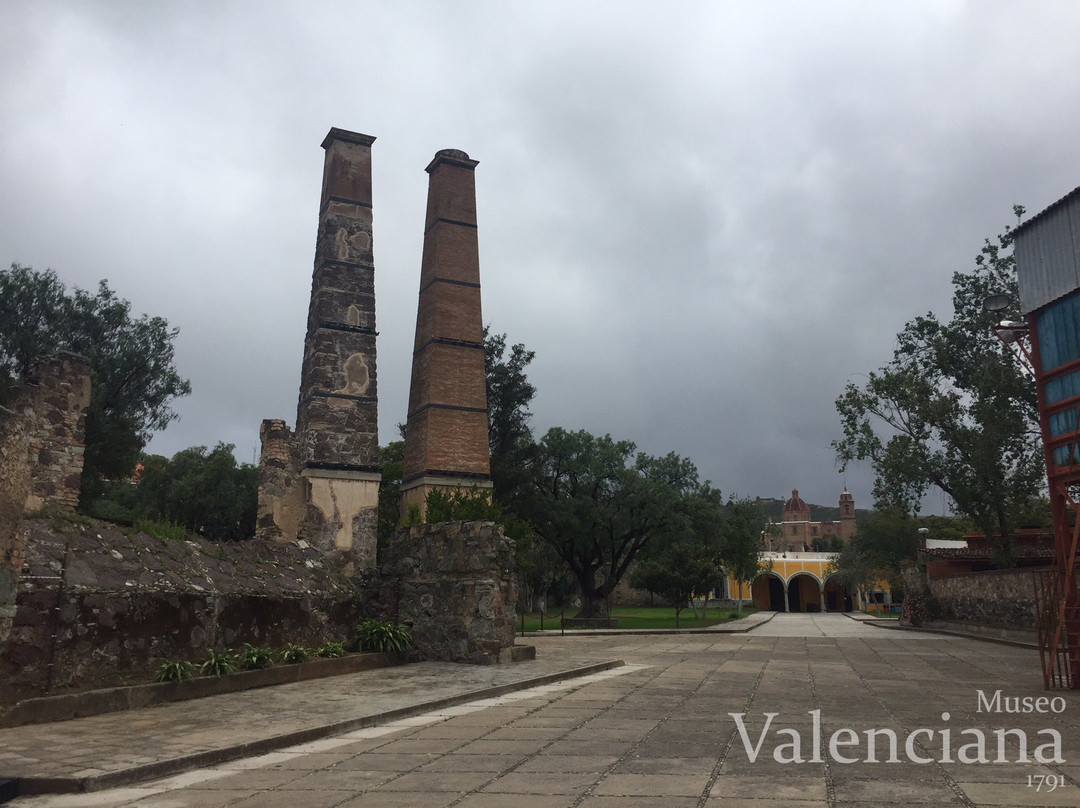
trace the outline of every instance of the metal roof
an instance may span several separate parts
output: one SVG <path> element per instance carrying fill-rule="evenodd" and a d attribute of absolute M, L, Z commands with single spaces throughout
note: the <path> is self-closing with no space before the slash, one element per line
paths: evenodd
<path fill-rule="evenodd" d="M 1025 315 L 1042 308 L 1054 301 L 1080 288 L 1080 186 L 1018 226 L 1014 231 L 1014 251 L 1021 308 Z"/>

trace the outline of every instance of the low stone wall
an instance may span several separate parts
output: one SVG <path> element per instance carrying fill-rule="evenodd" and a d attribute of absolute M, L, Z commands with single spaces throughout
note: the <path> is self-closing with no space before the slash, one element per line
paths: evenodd
<path fill-rule="evenodd" d="M 411 625 L 416 649 L 428 659 L 485 664 L 509 661 L 514 643 L 516 596 L 514 580 L 514 543 L 503 534 L 501 527 L 489 522 L 450 522 L 421 525 L 400 531 L 389 547 L 380 552 L 380 575 L 383 606 L 387 617 Z"/>
<path fill-rule="evenodd" d="M 1034 568 L 1017 568 L 1015 569 L 987 571 L 930 580 L 928 584 L 929 593 L 937 600 L 940 611 L 939 617 L 943 620 L 1008 628 L 1034 629 L 1036 622 Z"/>
<path fill-rule="evenodd" d="M 255 540 L 231 544 L 157 539 L 141 533 L 128 535 L 117 528 L 95 523 L 91 526 L 30 519 L 26 523 L 26 560 L 18 587 L 16 612 L 7 642 L 0 643 L 0 696 L 4 701 L 68 689 L 83 689 L 144 680 L 165 659 L 198 661 L 211 649 L 236 648 L 245 642 L 276 647 L 291 642 L 315 647 L 328 639 L 342 640 L 362 617 L 363 601 L 356 584 L 332 567 L 319 551 L 299 545 Z"/>

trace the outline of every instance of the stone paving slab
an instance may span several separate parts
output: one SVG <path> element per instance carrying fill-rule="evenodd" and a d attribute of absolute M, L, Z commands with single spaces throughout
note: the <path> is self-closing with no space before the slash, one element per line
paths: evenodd
<path fill-rule="evenodd" d="M 536 638 L 538 659 L 626 660 L 620 667 L 427 712 L 159 780 L 91 793 L 17 798 L 12 808 L 227 808 L 417 806 L 508 808 L 559 806 L 566 808 L 729 808 L 765 808 L 781 803 L 799 808 L 928 805 L 965 806 L 1080 806 L 1080 692 L 1053 692 L 1063 709 L 1051 714 L 989 713 L 979 707 L 978 691 L 1019 697 L 1044 695 L 1036 651 L 917 632 L 886 632 L 836 615 L 776 615 L 762 633 Z M 989 759 L 997 754 L 994 729 L 1013 728 L 1030 740 L 1024 762 L 1015 735 L 1008 736 L 1005 764 L 971 762 L 973 733 L 984 736 Z M 1050 728 L 1061 735 L 1060 749 L 1048 763 L 1031 758 Z M 283 721 L 302 701 L 277 703 Z M 1052 791 L 1034 786 L 1049 776 L 1059 785 Z M 890 752 L 889 733 L 897 737 L 896 753 Z M 191 716 L 196 726 L 205 711 Z"/>
<path fill-rule="evenodd" d="M 422 710 L 488 697 L 621 664 L 619 660 L 582 659 L 579 654 L 549 653 L 544 659 L 500 666 L 482 666 L 427 662 L 210 697 L 191 701 L 53 723 L 0 729 L 0 777 L 19 778 L 22 794 L 80 791 L 105 788 L 252 755 L 391 720 Z"/>

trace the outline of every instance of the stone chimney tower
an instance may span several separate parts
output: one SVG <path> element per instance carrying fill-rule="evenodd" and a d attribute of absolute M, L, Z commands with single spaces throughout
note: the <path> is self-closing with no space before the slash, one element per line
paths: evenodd
<path fill-rule="evenodd" d="M 490 489 L 490 458 L 477 231 L 474 169 L 478 163 L 461 150 L 440 150 L 426 169 L 430 176 L 406 437 L 402 499 L 403 515 L 413 503 L 425 514 L 427 494 L 434 489 Z"/>
<path fill-rule="evenodd" d="M 279 420 L 263 421 L 258 534 L 283 541 L 303 539 L 354 568 L 375 565 L 378 495 L 381 478 L 378 452 L 374 270 L 372 237 L 371 149 L 375 137 L 332 128 L 322 143 L 325 155 L 316 250 L 301 377 L 295 435 Z"/>

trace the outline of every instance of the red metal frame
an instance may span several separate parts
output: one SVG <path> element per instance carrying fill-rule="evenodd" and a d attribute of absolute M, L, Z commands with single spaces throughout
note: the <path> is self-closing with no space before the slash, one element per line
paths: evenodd
<path fill-rule="evenodd" d="M 1036 591 L 1038 636 L 1045 688 L 1080 689 L 1080 595 L 1077 588 L 1077 552 L 1080 533 L 1080 463 L 1074 462 L 1074 454 L 1070 449 L 1069 464 L 1062 466 L 1055 465 L 1053 455 L 1055 448 L 1080 442 L 1080 419 L 1072 431 L 1055 437 L 1051 435 L 1049 420 L 1051 415 L 1080 405 L 1080 396 L 1049 405 L 1046 396 L 1046 385 L 1055 379 L 1080 369 L 1080 361 L 1075 361 L 1045 373 L 1041 371 L 1036 318 L 1033 313 L 1026 317 L 1029 331 L 1030 352 L 1019 342 L 1014 351 L 1023 355 L 1035 378 L 1055 540 L 1054 566 L 1051 570 L 1036 574 Z"/>

